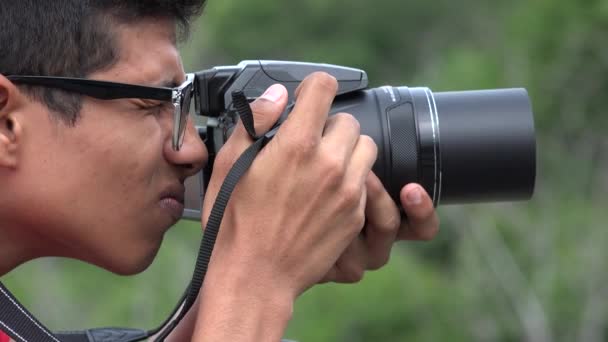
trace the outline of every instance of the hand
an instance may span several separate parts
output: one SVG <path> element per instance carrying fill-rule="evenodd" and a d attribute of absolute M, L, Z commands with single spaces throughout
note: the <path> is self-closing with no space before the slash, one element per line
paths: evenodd
<path fill-rule="evenodd" d="M 363 231 L 349 246 L 321 282 L 353 283 L 362 280 L 365 270 L 375 270 L 380 268 L 388 262 L 392 247 L 397 240 L 430 240 L 436 235 L 439 229 L 439 219 L 434 209 L 432 201 L 422 186 L 415 184 L 409 184 L 402 188 L 400 195 L 401 203 L 407 217 L 406 221 L 401 219 L 400 211 L 376 175 L 370 172 L 366 182 L 367 192 L 366 225 Z"/>
<path fill-rule="evenodd" d="M 368 137 L 360 135 L 358 122 L 348 114 L 337 114 L 327 121 L 327 114 L 337 90 L 337 81 L 326 74 L 314 74 L 306 79 L 296 91 L 296 106 L 273 140 L 261 151 L 251 167 L 238 184 L 227 207 L 205 282 L 200 295 L 201 303 L 197 310 L 193 341 L 211 340 L 280 340 L 292 312 L 294 298 L 326 276 L 341 255 L 352 255 L 350 244 L 359 237 L 368 214 L 366 236 L 372 251 L 384 251 L 388 235 L 391 245 L 396 233 L 375 234 L 401 224 L 398 211 L 371 171 L 377 153 L 375 143 Z M 217 156 L 212 177 L 204 200 L 202 221 L 204 226 L 223 180 L 235 161 L 252 142 L 241 123 Z M 283 86 L 274 86 L 269 95 L 252 103 L 256 133 L 261 134 L 272 126 L 286 106 L 287 93 Z M 396 222 L 384 221 L 390 211 L 396 215 Z M 383 255 L 378 254 L 369 260 L 380 260 Z M 413 214 L 424 214 L 414 209 Z"/>
<path fill-rule="evenodd" d="M 293 299 L 305 290 L 322 279 L 345 249 L 359 234 L 364 225 L 367 196 L 366 182 L 377 153 L 375 144 L 371 138 L 360 135 L 359 123 L 349 114 L 337 114 L 327 121 L 327 115 L 337 89 L 337 81 L 327 74 L 317 73 L 307 78 L 296 91 L 296 104 L 293 110 L 272 141 L 261 151 L 251 167 L 238 184 L 227 207 L 210 266 L 210 274 L 214 269 L 218 278 L 246 281 L 248 290 L 262 295 L 272 289 L 274 296 L 282 293 Z M 252 142 L 240 122 L 230 139 L 217 156 L 212 177 L 205 198 L 203 208 L 203 222 L 205 223 L 222 182 L 235 161 Z M 281 88 L 281 96 L 275 96 L 275 102 L 261 99 L 252 104 L 258 134 L 270 128 L 286 104 L 287 93 Z M 261 112 L 272 112 L 274 117 L 265 116 L 260 118 Z"/>

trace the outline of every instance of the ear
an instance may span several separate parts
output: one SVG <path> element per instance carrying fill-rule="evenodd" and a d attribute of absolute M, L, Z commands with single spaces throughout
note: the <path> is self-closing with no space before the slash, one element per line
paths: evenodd
<path fill-rule="evenodd" d="M 17 114 L 22 107 L 23 101 L 21 100 L 22 96 L 18 88 L 2 75 L 0 73 L 0 168 L 6 168 L 15 169 L 18 164 L 18 153 L 23 134 L 22 124 Z"/>

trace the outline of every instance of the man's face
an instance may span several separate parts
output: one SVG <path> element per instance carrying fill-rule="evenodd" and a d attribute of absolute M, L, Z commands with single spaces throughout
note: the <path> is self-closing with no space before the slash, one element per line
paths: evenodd
<path fill-rule="evenodd" d="M 179 218 L 182 207 L 178 202 L 183 193 L 183 181 L 201 169 L 208 156 L 204 145 L 197 136 L 191 121 L 187 129 L 183 147 L 178 153 L 172 149 L 173 108 L 171 104 L 139 99 L 97 100 L 84 96 L 80 119 L 73 128 L 51 118 L 47 108 L 36 102 L 29 102 L 23 110 L 24 136 L 18 171 L 11 188 L 13 222 L 36 241 L 37 254 L 73 257 L 93 263 L 117 273 L 128 274 L 139 272 L 149 265 L 157 252 L 164 234 Z M 175 47 L 173 25 L 168 21 L 151 20 L 133 24 L 118 26 L 119 62 L 112 67 L 89 76 L 93 79 L 154 86 L 181 85 L 185 77 L 179 54 Z"/>

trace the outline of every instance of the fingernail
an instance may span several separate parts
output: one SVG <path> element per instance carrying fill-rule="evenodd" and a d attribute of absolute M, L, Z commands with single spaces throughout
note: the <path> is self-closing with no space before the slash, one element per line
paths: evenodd
<path fill-rule="evenodd" d="M 413 205 L 419 205 L 422 201 L 422 196 L 421 192 L 419 188 L 416 188 L 412 190 L 407 194 L 407 198 L 408 204 Z"/>
<path fill-rule="evenodd" d="M 276 85 L 273 85 L 269 88 L 266 91 L 261 97 L 262 98 L 276 103 L 277 102 L 281 99 L 284 93 L 284 90 L 282 86 L 278 84 L 274 84 Z"/>

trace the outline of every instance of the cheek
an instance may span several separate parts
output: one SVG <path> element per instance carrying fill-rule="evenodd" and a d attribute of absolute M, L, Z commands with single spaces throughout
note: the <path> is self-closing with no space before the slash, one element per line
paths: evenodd
<path fill-rule="evenodd" d="M 134 220 L 146 204 L 151 201 L 155 182 L 162 159 L 162 126 L 152 115 L 139 117 L 115 114 L 106 114 L 106 120 L 94 120 L 88 117 L 83 117 L 76 127 L 68 128 L 57 138 L 55 165 L 57 179 L 64 179 L 63 189 L 57 189 L 59 193 L 63 191 L 72 194 L 77 198 L 76 204 L 82 212 L 109 227 L 122 225 Z M 60 177 L 61 168 L 70 173 Z M 103 117 L 100 112 L 95 118 Z"/>
<path fill-rule="evenodd" d="M 94 116 L 85 117 L 74 127 L 66 127 L 52 123 L 39 122 L 29 133 L 27 147 L 23 152 L 22 169 L 16 201 L 22 204 L 20 220 L 47 241 L 55 241 L 44 248 L 82 259 L 93 260 L 100 264 L 119 264 L 119 259 L 136 262 L 152 253 L 160 242 L 161 235 L 149 233 L 145 230 L 163 224 L 162 219 L 153 215 L 163 179 L 167 172 L 162 152 L 167 130 L 153 115 L 136 119 L 109 113 L 100 113 Z M 23 206 L 29 209 L 23 212 Z M 80 255 L 85 250 L 87 255 Z"/>
<path fill-rule="evenodd" d="M 110 196 L 117 196 L 116 200 L 132 200 L 138 196 L 143 196 L 142 192 L 146 192 L 153 185 L 162 162 L 162 136 L 159 124 L 151 116 L 131 129 L 120 132 L 114 131 L 99 137 L 93 141 L 87 140 L 88 144 L 83 144 L 84 148 L 80 153 L 81 157 L 87 160 L 86 163 L 91 166 L 87 173 L 91 175 L 93 184 L 99 187 L 98 191 L 111 193 Z"/>

